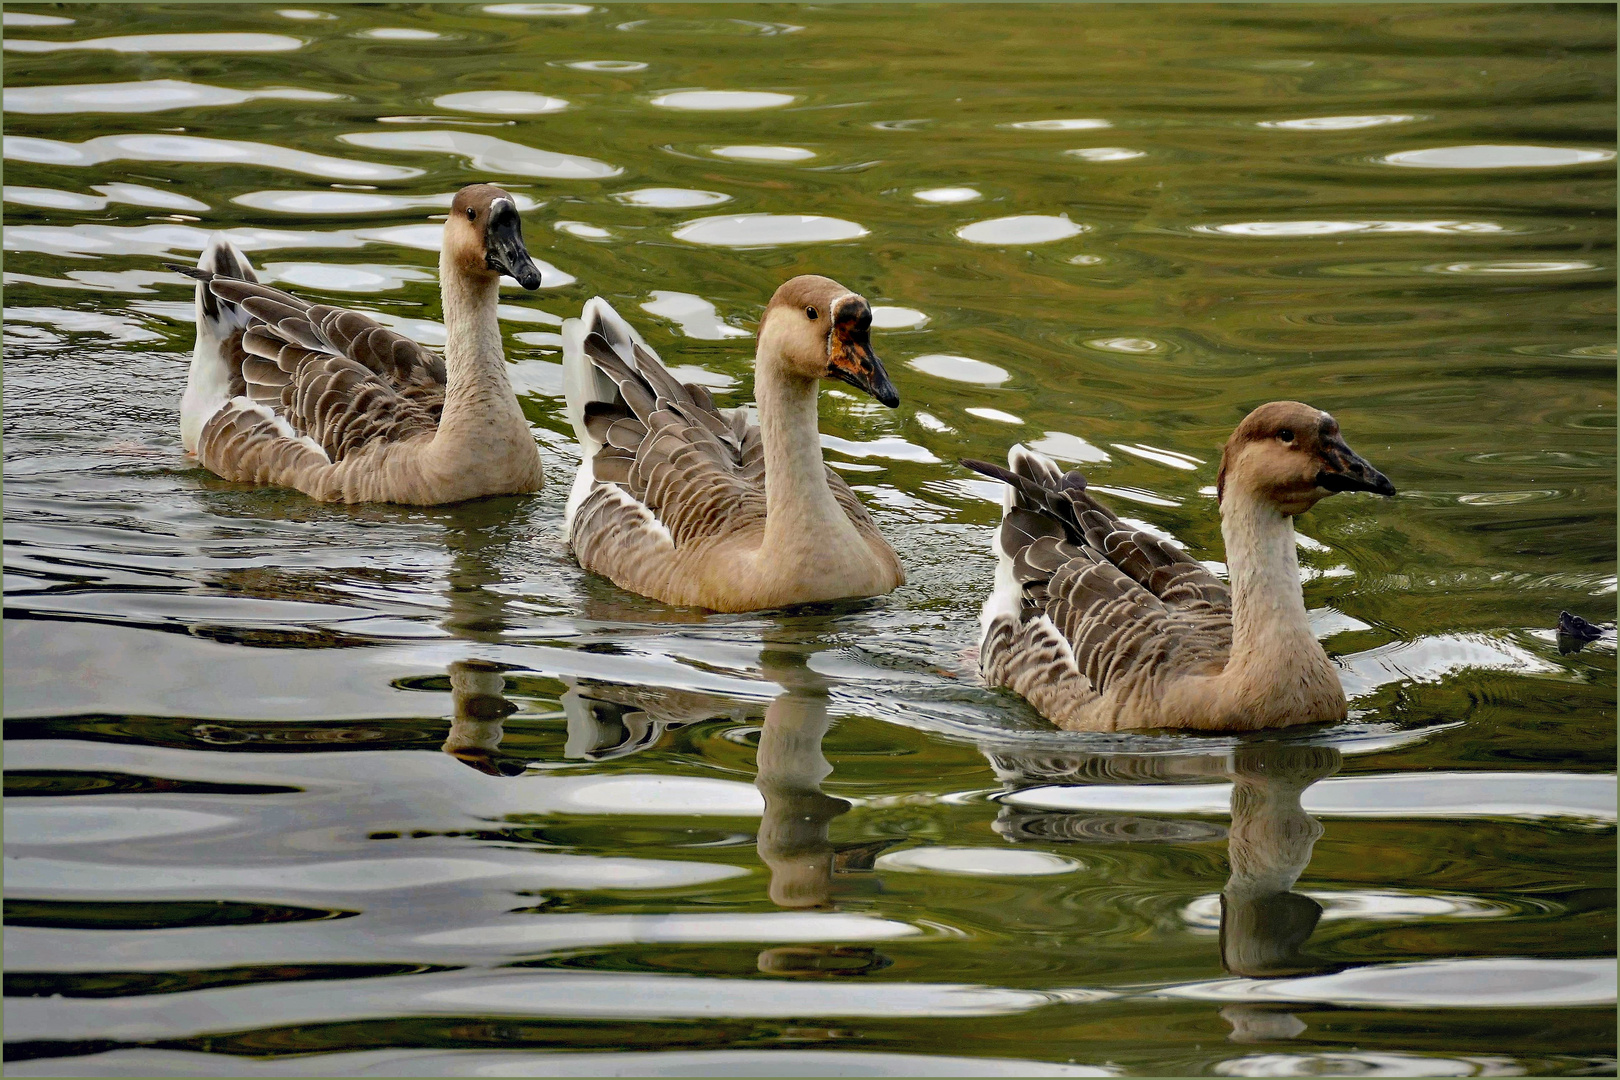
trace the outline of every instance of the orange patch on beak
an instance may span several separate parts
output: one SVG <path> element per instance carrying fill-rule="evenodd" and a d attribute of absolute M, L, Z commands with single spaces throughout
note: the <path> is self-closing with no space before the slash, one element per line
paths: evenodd
<path fill-rule="evenodd" d="M 872 350 L 869 342 L 870 310 L 864 303 L 846 305 L 839 313 L 829 334 L 828 350 L 829 368 L 827 375 L 856 387 L 890 408 L 898 407 L 899 397 L 881 362 Z"/>

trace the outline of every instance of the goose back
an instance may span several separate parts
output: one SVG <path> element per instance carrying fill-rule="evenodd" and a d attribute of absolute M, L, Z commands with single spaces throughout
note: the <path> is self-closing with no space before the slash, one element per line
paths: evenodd
<path fill-rule="evenodd" d="M 1060 726 L 1093 730 L 1160 725 L 1159 704 L 1169 683 L 1186 676 L 1219 674 L 1229 657 L 1232 643 L 1231 598 L 1227 587 L 1205 567 L 1165 540 L 1122 522 L 1112 510 L 1092 496 L 1080 471 L 1061 473 L 1049 459 L 1015 445 L 1006 468 L 979 461 L 963 461 L 968 468 L 1007 483 L 1003 521 L 992 543 L 999 562 L 996 586 L 984 608 L 980 657 L 982 673 L 990 684 L 1014 689 Z"/>
<path fill-rule="evenodd" d="M 478 468 L 444 467 L 428 455 L 444 414 L 448 380 L 444 358 L 356 311 L 314 303 L 256 281 L 245 258 L 226 239 L 215 237 L 198 268 L 169 267 L 196 280 L 200 315 L 198 353 L 182 409 L 182 432 L 197 431 L 189 445 L 203 465 L 225 479 L 260 485 L 287 486 L 327 501 L 389 501 L 430 505 L 500 492 L 536 490 L 540 483 L 538 455 L 480 463 Z M 199 383 L 208 386 L 207 401 L 193 401 Z"/>
<path fill-rule="evenodd" d="M 733 611 L 776 606 L 747 571 L 763 537 L 766 519 L 765 454 L 760 428 L 740 409 L 721 412 L 706 387 L 679 381 L 604 300 L 589 303 L 581 321 L 565 327 L 565 369 L 572 367 L 570 408 L 585 454 L 570 503 L 569 538 L 581 565 L 627 589 L 671 603 Z M 840 509 L 861 535 L 893 556 L 864 507 L 840 476 L 827 468 L 827 483 Z"/>

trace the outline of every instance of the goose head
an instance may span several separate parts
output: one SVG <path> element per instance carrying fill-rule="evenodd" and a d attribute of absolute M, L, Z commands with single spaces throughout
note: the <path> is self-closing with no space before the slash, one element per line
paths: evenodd
<path fill-rule="evenodd" d="M 1397 492 L 1390 480 L 1356 453 L 1343 441 L 1337 421 L 1329 414 L 1299 402 L 1281 401 L 1259 406 L 1242 421 L 1224 447 L 1216 488 L 1222 501 L 1228 489 L 1240 489 L 1288 516 L 1302 514 L 1327 495 L 1345 491 L 1366 491 L 1390 497 Z"/>
<path fill-rule="evenodd" d="M 444 232 L 444 249 L 452 264 L 464 274 L 478 281 L 505 275 L 513 277 L 527 290 L 535 290 L 541 283 L 541 274 L 526 249 L 515 199 L 505 190 L 490 184 L 474 184 L 463 188 L 454 197 Z"/>
<path fill-rule="evenodd" d="M 899 405 L 899 395 L 870 344 L 871 309 L 866 299 L 829 278 L 805 274 L 786 281 L 772 297 L 761 320 L 759 334 L 759 363 L 773 365 L 782 373 L 810 380 L 825 378 L 847 382 L 891 408 Z"/>

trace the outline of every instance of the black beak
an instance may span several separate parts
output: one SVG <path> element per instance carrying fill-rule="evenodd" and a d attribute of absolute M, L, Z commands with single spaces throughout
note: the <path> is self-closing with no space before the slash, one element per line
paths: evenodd
<path fill-rule="evenodd" d="M 541 285 L 542 276 L 526 249 L 522 236 L 521 223 L 516 209 L 509 204 L 500 205 L 492 214 L 485 233 L 486 264 L 490 269 L 515 278 L 524 289 L 533 291 Z"/>
<path fill-rule="evenodd" d="M 1338 437 L 1324 439 L 1321 452 L 1322 466 L 1315 484 L 1332 492 L 1367 491 L 1388 497 L 1396 494 L 1396 489 L 1389 479 L 1353 451 Z"/>
<path fill-rule="evenodd" d="M 882 363 L 872 350 L 869 338 L 871 313 L 862 300 L 850 304 L 836 316 L 829 338 L 829 367 L 826 377 L 843 381 L 870 395 L 888 408 L 899 406 L 899 396 Z"/>

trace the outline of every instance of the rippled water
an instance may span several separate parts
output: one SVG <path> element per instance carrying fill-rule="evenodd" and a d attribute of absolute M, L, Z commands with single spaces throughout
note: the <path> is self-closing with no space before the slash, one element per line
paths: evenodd
<path fill-rule="evenodd" d="M 1561 652 L 1557 612 L 1611 619 L 1615 603 L 1614 10 L 1604 6 L 654 6 L 517 3 L 481 6 L 7 6 L 5 47 L 6 1033 L 9 1074 L 1135 1073 L 1449 1075 L 1614 1072 L 1614 637 Z M 976 683 L 971 655 L 998 493 L 953 463 L 1023 440 L 1085 468 L 1121 511 L 1221 560 L 1213 486 L 1219 443 L 1253 404 L 1286 395 L 1327 408 L 1402 495 L 1333 498 L 1300 522 L 1307 603 L 1354 699 L 1350 723 L 1273 739 L 1056 735 L 1017 700 Z M 870 297 L 901 409 L 826 390 L 826 452 L 873 508 L 912 576 L 893 597 L 802 612 L 708 617 L 639 600 L 577 570 L 557 538 L 573 455 L 561 398 L 559 321 L 605 294 L 681 372 L 732 405 L 751 400 L 750 332 L 774 285 L 797 272 L 829 273 Z M 545 493 L 447 508 L 336 507 L 217 481 L 181 454 L 176 413 L 192 336 L 190 289 L 162 267 L 225 228 L 271 282 L 365 310 L 427 343 L 441 343 L 433 220 L 459 185 L 494 178 L 517 193 L 546 288 L 503 303 L 512 373 L 549 465 Z"/>

